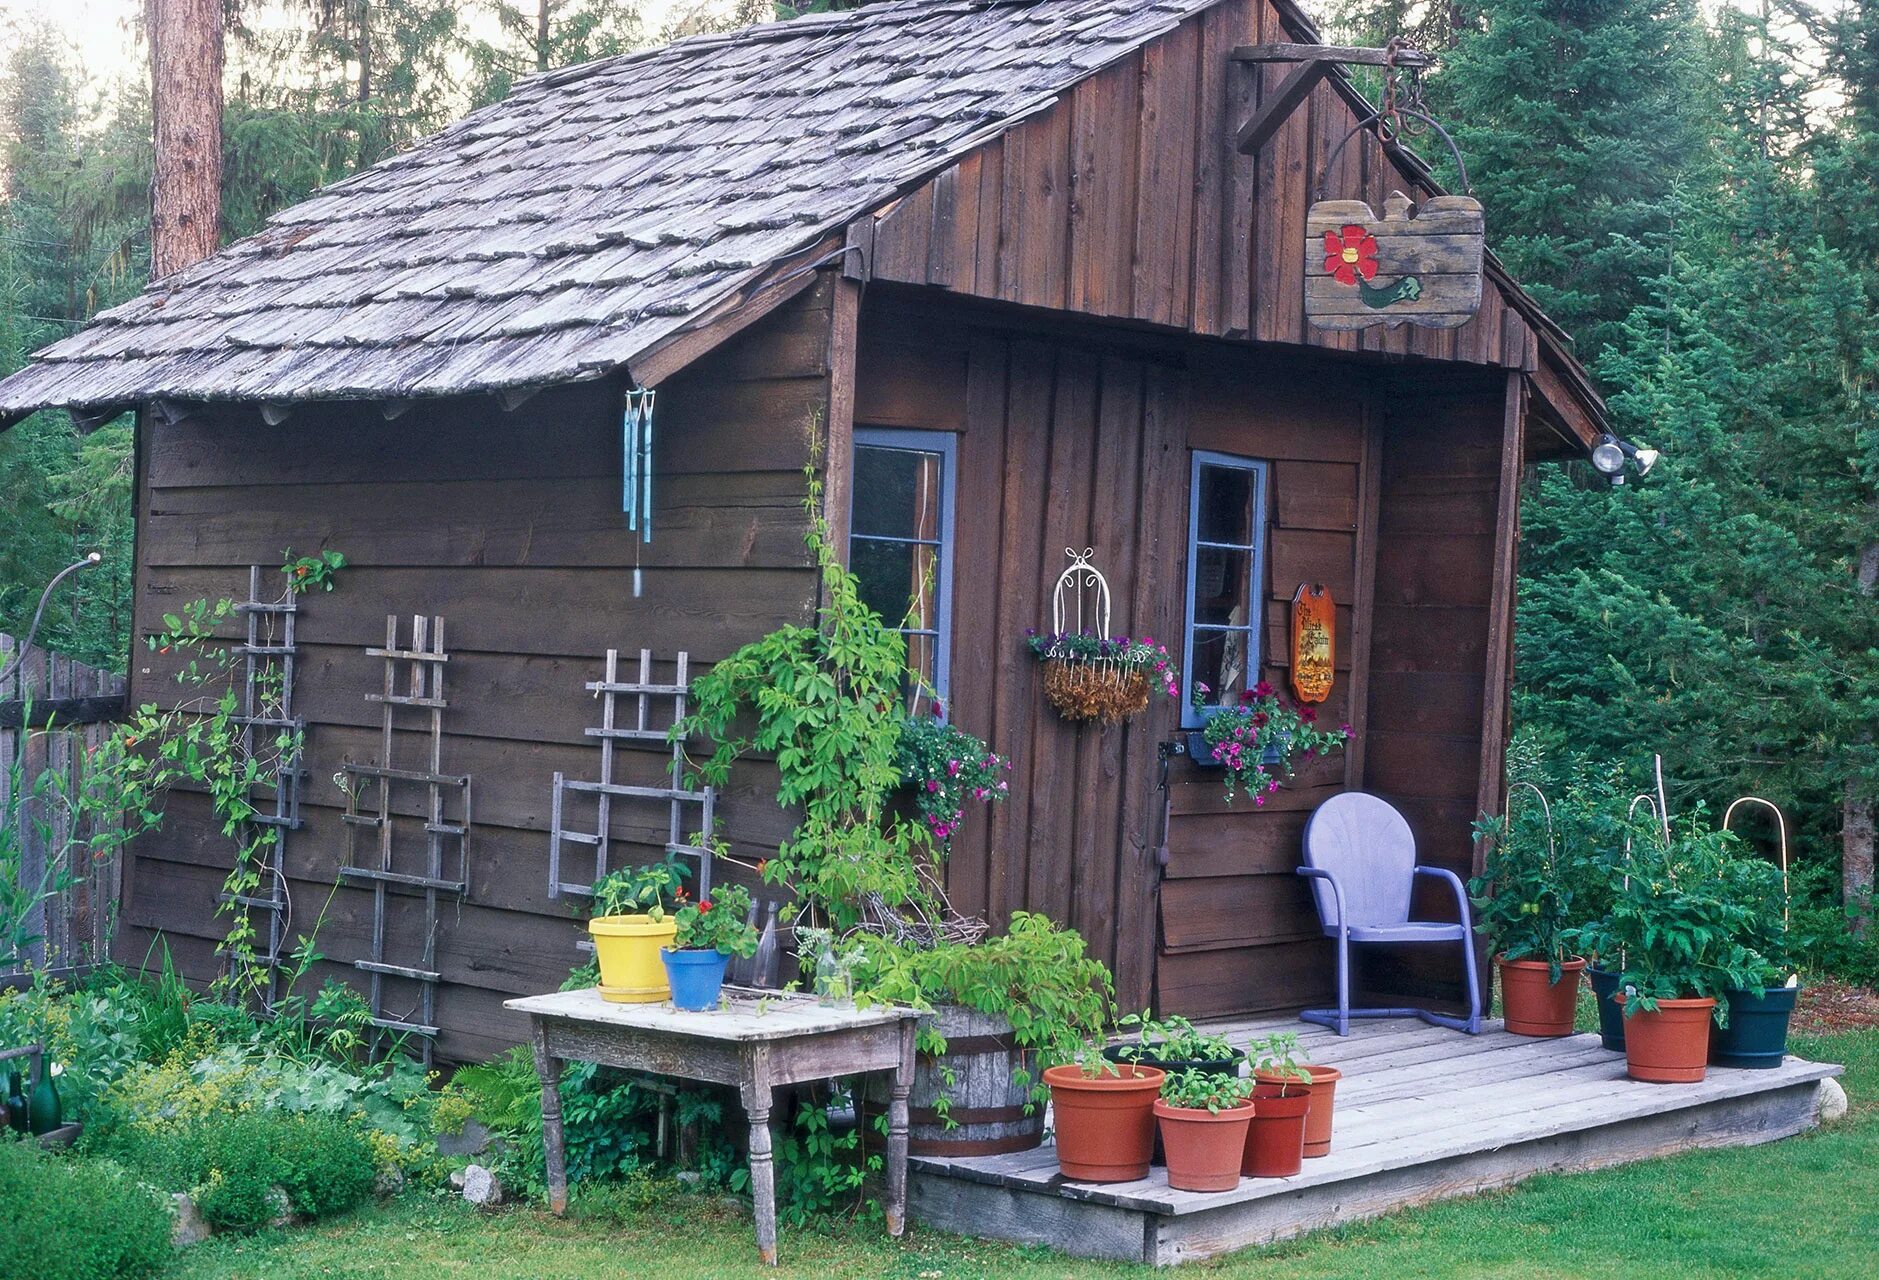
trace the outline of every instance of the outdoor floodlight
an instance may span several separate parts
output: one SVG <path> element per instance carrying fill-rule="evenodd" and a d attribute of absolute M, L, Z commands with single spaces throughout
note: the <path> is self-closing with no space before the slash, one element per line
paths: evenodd
<path fill-rule="evenodd" d="M 1615 485 L 1625 484 L 1625 469 L 1628 461 L 1640 476 L 1647 474 L 1661 457 L 1660 451 L 1651 448 L 1638 446 L 1608 433 L 1591 451 L 1590 458 L 1592 465 Z"/>

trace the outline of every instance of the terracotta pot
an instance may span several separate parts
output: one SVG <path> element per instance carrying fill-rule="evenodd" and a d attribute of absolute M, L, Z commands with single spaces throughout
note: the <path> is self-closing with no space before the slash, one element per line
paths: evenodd
<path fill-rule="evenodd" d="M 1576 957 L 1563 962 L 1559 982 L 1552 982 L 1549 962 L 1533 960 L 1509 960 L 1498 956 L 1496 962 L 1501 974 L 1505 1030 L 1518 1035 L 1540 1037 L 1568 1036 L 1573 1032 L 1580 977 L 1586 966 L 1586 960 Z"/>
<path fill-rule="evenodd" d="M 1327 1156 L 1331 1145 L 1336 1084 L 1341 1078 L 1341 1071 L 1335 1067 L 1313 1064 L 1301 1064 L 1312 1076 L 1309 1085 L 1292 1077 L 1283 1077 L 1255 1071 L 1255 1079 L 1261 1084 L 1286 1086 L 1286 1094 L 1294 1094 L 1303 1089 L 1310 1101 L 1306 1124 L 1303 1154 L 1306 1159 Z"/>
<path fill-rule="evenodd" d="M 1048 1067 L 1042 1078 L 1051 1091 L 1058 1160 L 1064 1178 L 1081 1182 L 1123 1182 L 1147 1177 L 1155 1133 L 1154 1107 L 1165 1073 L 1150 1067 L 1120 1065 L 1117 1074 L 1086 1077 L 1077 1065 Z"/>
<path fill-rule="evenodd" d="M 1657 1011 L 1640 1011 L 1625 1018 L 1627 1074 L 1634 1080 L 1661 1083 L 1694 1083 L 1705 1079 L 1709 1045 L 1709 1026 L 1716 1003 L 1715 998 L 1659 1000 Z M 1613 998 L 1622 1005 L 1625 999 L 1622 993 Z"/>
<path fill-rule="evenodd" d="M 1306 1124 L 1312 1097 L 1301 1088 L 1300 1082 L 1294 1081 L 1280 1097 L 1281 1085 L 1260 1083 L 1255 1087 L 1254 1112 L 1243 1153 L 1242 1174 L 1255 1177 L 1281 1177 L 1295 1175 L 1302 1170 Z"/>
<path fill-rule="evenodd" d="M 1167 1184 L 1174 1189 L 1201 1192 L 1233 1190 L 1237 1185 L 1254 1108 L 1250 1102 L 1214 1113 L 1207 1110 L 1176 1107 L 1158 1099 L 1153 1104 L 1167 1158 Z"/>

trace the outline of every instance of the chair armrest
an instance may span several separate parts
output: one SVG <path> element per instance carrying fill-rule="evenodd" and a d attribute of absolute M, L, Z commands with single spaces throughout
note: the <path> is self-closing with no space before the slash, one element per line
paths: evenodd
<path fill-rule="evenodd" d="M 1459 877 L 1453 872 L 1444 868 L 1418 865 L 1414 869 L 1415 876 L 1428 876 L 1446 880 L 1454 891 L 1460 916 L 1460 923 L 1471 935 L 1472 931 L 1471 909 L 1465 886 Z"/>
<path fill-rule="evenodd" d="M 1301 866 L 1296 869 L 1296 874 L 1303 877 L 1325 880 L 1331 888 L 1336 916 L 1335 920 L 1323 922 L 1331 927 L 1342 929 L 1345 914 L 1344 895 L 1341 885 L 1334 874 L 1327 869 L 1307 866 Z"/>

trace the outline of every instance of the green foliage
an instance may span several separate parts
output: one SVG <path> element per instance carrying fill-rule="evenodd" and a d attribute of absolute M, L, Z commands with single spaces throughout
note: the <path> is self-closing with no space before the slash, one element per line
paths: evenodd
<path fill-rule="evenodd" d="M 889 909 L 933 906 L 916 861 L 929 849 L 925 829 L 893 816 L 889 804 L 901 780 L 897 764 L 906 671 L 904 638 L 861 602 L 857 580 L 846 570 L 820 510 L 821 485 L 811 470 L 805 504 L 811 518 L 807 540 L 819 567 L 824 595 L 816 626 L 787 625 L 741 648 L 693 682 L 693 712 L 671 729 L 674 742 L 698 735 L 714 745 L 700 771 L 711 784 L 725 786 L 735 761 L 751 750 L 772 755 L 779 775 L 778 803 L 802 817 L 763 870 L 768 882 L 789 886 L 811 913 L 845 929 L 856 923 L 865 907 L 877 903 Z"/>
<path fill-rule="evenodd" d="M 291 594 L 298 595 L 316 588 L 329 592 L 333 590 L 335 572 L 346 565 L 346 558 L 342 553 L 325 549 L 317 555 L 296 557 L 290 547 L 283 554 L 282 573 Z"/>
<path fill-rule="evenodd" d="M 1250 1042 L 1246 1051 L 1247 1060 L 1255 1073 L 1273 1077 L 1290 1078 L 1309 1084 L 1312 1078 L 1310 1072 L 1302 1063 L 1309 1055 L 1301 1046 L 1298 1035 L 1290 1032 L 1276 1032 Z M 1284 1078 L 1280 1080 L 1281 1094 L 1291 1088 Z"/>
<path fill-rule="evenodd" d="M 1193 1110 L 1205 1110 L 1212 1114 L 1244 1105 L 1252 1098 L 1256 1082 L 1251 1077 L 1227 1076 L 1195 1068 L 1166 1074 L 1161 1089 L 1161 1099 L 1170 1106 Z"/>
<path fill-rule="evenodd" d="M 1474 907 L 1477 930 L 1490 940 L 1492 950 L 1510 960 L 1544 960 L 1549 963 L 1551 982 L 1560 981 L 1562 962 L 1570 957 L 1565 935 L 1574 923 L 1571 879 L 1559 858 L 1553 835 L 1542 823 L 1536 831 L 1531 821 L 1510 823 L 1506 817 L 1483 817 L 1474 822 L 1475 839 L 1488 846 L 1483 875 L 1469 880 L 1468 888 Z M 1535 811 L 1527 808 L 1520 815 L 1530 819 Z"/>
<path fill-rule="evenodd" d="M 858 1205 L 867 1176 L 880 1170 L 879 1142 L 874 1152 L 864 1152 L 859 1127 L 838 1133 L 831 1127 L 826 1103 L 812 1095 L 795 1106 L 790 1123 L 778 1136 L 773 1155 L 779 1198 L 779 1219 L 788 1226 L 805 1226 L 815 1217 Z M 747 1189 L 741 1168 L 730 1182 L 738 1190 Z"/>
<path fill-rule="evenodd" d="M 134 1280 L 159 1273 L 171 1262 L 171 1218 L 167 1204 L 116 1164 L 103 1160 L 62 1157 L 41 1153 L 33 1143 L 0 1140 L 0 1206 L 4 1206 L 5 1229 L 0 1231 L 0 1275 L 37 1280 Z"/>
<path fill-rule="evenodd" d="M 1012 1024 L 1017 1045 L 1037 1050 L 1046 1065 L 1074 1060 L 1085 1041 L 1101 1038 L 1113 1000 L 1113 981 L 1105 965 L 1086 954 L 1086 942 L 1074 931 L 1056 926 L 1043 915 L 1015 911 L 1007 934 L 970 945 L 942 944 L 931 947 L 909 947 L 879 937 L 862 936 L 849 940 L 858 984 L 864 1001 L 904 1004 L 923 1009 L 950 1002 L 1006 1018 Z M 945 1052 L 945 1039 L 930 1027 L 922 1027 L 921 1047 L 936 1054 Z"/>
<path fill-rule="evenodd" d="M 915 715 L 902 725 L 897 747 L 896 768 L 940 856 L 949 854 L 952 840 L 963 823 L 967 798 L 986 804 L 1004 801 L 1009 791 L 1010 761 L 990 750 L 986 743 L 944 718 L 944 708 L 936 703 L 928 716 Z"/>
<path fill-rule="evenodd" d="M 755 954 L 759 941 L 758 929 L 747 918 L 751 905 L 750 892 L 741 885 L 729 884 L 714 891 L 709 898 L 681 906 L 675 914 L 676 930 L 674 944 L 676 948 L 714 949 L 728 956 L 750 957 Z"/>
<path fill-rule="evenodd" d="M 689 871 L 677 854 L 669 852 L 663 861 L 634 868 L 622 868 L 610 873 L 595 884 L 591 907 L 595 916 L 600 917 L 624 914 L 645 914 L 655 921 L 663 921 L 669 904 L 676 903 L 683 895 L 683 882 Z"/>
<path fill-rule="evenodd" d="M 1739 841 L 1730 833 L 1710 828 L 1707 812 L 1700 806 L 1687 818 L 1673 825 L 1671 840 L 1634 841 L 1627 882 L 1618 889 L 1609 912 L 1568 937 L 1589 954 L 1621 958 L 1627 1016 L 1656 1009 L 1659 999 L 1718 997 L 1731 988 L 1761 992 L 1768 963 L 1749 948 L 1748 939 L 1760 936 L 1765 923 L 1757 917 L 1766 903 L 1738 896 L 1738 890 L 1752 878 L 1735 869 L 1742 860 Z"/>
<path fill-rule="evenodd" d="M 219 1110 L 180 1122 L 131 1130 L 114 1145 L 118 1153 L 147 1179 L 163 1187 L 189 1191 L 206 1221 L 223 1229 L 250 1230 L 265 1226 L 285 1209 L 307 1219 L 322 1219 L 354 1208 L 371 1195 L 377 1174 L 373 1150 L 364 1132 L 337 1116 L 288 1112 Z"/>
<path fill-rule="evenodd" d="M 1121 1030 L 1134 1029 L 1135 1039 L 1118 1047 L 1116 1054 L 1121 1060 L 1140 1063 L 1223 1061 L 1237 1059 L 1240 1053 L 1224 1037 L 1202 1032 L 1187 1019 L 1178 1015 L 1171 1015 L 1159 1020 L 1152 1018 L 1148 1010 L 1118 1018 L 1116 1026 Z"/>

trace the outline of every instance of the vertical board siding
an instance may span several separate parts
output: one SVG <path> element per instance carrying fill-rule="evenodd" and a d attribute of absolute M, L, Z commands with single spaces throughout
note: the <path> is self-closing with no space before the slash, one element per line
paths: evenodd
<path fill-rule="evenodd" d="M 1469 877 L 1475 866 L 1470 828 L 1484 776 L 1500 768 L 1483 756 L 1485 678 L 1498 655 L 1489 650 L 1496 583 L 1496 524 L 1502 480 L 1503 396 L 1494 391 L 1447 394 L 1399 392 L 1388 399 L 1383 444 L 1374 632 L 1369 683 L 1366 788 L 1396 803 L 1411 824 L 1421 860 Z M 1454 996 L 1461 982 L 1458 954 L 1427 947 L 1380 955 L 1369 980 L 1381 989 Z M 1419 885 L 1417 907 L 1435 918 L 1454 918 L 1452 895 Z"/>
<path fill-rule="evenodd" d="M 319 927 L 318 946 L 333 962 L 312 975 L 345 977 L 370 943 L 371 894 L 333 886 L 345 845 L 335 774 L 343 762 L 377 759 L 377 711 L 363 696 L 382 680 L 382 665 L 362 651 L 383 641 L 386 615 L 442 614 L 450 659 L 444 764 L 475 779 L 470 895 L 440 910 L 440 1053 L 459 1060 L 480 1058 L 526 1032 L 499 1009 L 502 997 L 556 988 L 578 961 L 579 907 L 545 893 L 553 773 L 595 777 L 598 753 L 585 730 L 599 715 L 582 682 L 598 678 L 606 648 L 654 650 L 657 679 L 671 680 L 676 651 L 688 650 L 695 670 L 783 623 L 810 620 L 817 586 L 805 543 L 804 478 L 812 434 L 832 427 L 831 384 L 845 355 L 830 351 L 836 292 L 826 280 L 658 389 L 651 543 L 626 530 L 620 510 L 621 439 L 615 387 L 605 382 L 543 391 L 510 414 L 484 399 L 421 403 L 390 422 L 372 405 L 305 406 L 277 428 L 241 411 L 215 411 L 169 425 L 145 424 L 136 626 L 140 636 L 161 629 L 161 615 L 192 599 L 245 595 L 249 566 L 330 547 L 349 557 L 334 590 L 301 597 L 296 708 L 309 722 L 305 829 L 288 835 L 291 937 Z M 128 870 L 118 959 L 142 964 L 159 932 L 186 978 L 214 976 L 213 944 L 228 932 L 214 899 L 233 854 L 203 795 L 175 792 L 161 830 L 139 841 Z M 736 773 L 717 810 L 721 832 L 747 860 L 773 849 L 791 824 L 776 804 L 774 767 L 756 760 Z M 664 846 L 665 807 L 614 803 L 615 863 Z M 178 695 L 169 659 L 140 650 L 130 679 L 138 701 L 172 702 Z M 667 753 L 623 745 L 615 758 L 620 781 L 660 782 Z M 421 904 L 394 895 L 392 930 L 420 927 Z M 633 565 L 642 567 L 643 594 L 633 594 Z"/>
<path fill-rule="evenodd" d="M 1238 45 L 1300 38 L 1264 0 L 1223 0 L 1077 85 L 1052 107 L 973 151 L 878 215 L 873 264 L 874 277 L 1044 308 L 1131 319 L 1204 335 L 1521 368 L 1533 358 L 1534 335 L 1493 286 L 1485 289 L 1480 314 L 1456 330 L 1379 326 L 1354 333 L 1314 329 L 1304 321 L 1304 222 L 1330 150 L 1358 118 L 1350 102 L 1330 83 L 1321 84 L 1254 158 L 1238 154 L 1234 135 L 1294 64 L 1241 64 L 1229 58 Z M 1394 188 L 1420 199 L 1430 190 L 1394 161 L 1367 127 L 1340 154 L 1326 194 L 1367 199 L 1377 211 Z"/>
<path fill-rule="evenodd" d="M 0 728 L 0 824 L 12 820 L 11 840 L 19 858 L 13 871 L 19 889 L 34 894 L 68 876 L 70 884 L 28 911 L 25 930 L 39 939 L 20 956 L 0 953 L 0 975 L 30 968 L 70 969 L 105 962 L 119 902 L 122 862 L 115 856 L 94 863 L 88 855 L 87 842 L 96 833 L 97 818 L 76 817 L 64 804 L 48 803 L 48 797 L 80 795 L 84 787 L 86 760 L 111 731 L 111 723 L 79 721 L 65 715 L 42 729 Z M 0 673 L 12 669 L 0 686 L 0 707 L 23 712 L 28 702 L 43 711 L 54 700 L 122 696 L 125 678 L 35 646 L 26 649 L 17 638 L 0 632 Z"/>
<path fill-rule="evenodd" d="M 1145 717 L 1112 729 L 1069 725 L 1046 703 L 1022 634 L 1049 625 L 1050 594 L 1068 547 L 1091 547 L 1113 590 L 1113 634 L 1149 635 L 1176 646 L 1184 612 L 1190 450 L 1205 447 L 1270 460 L 1265 675 L 1284 682 L 1289 602 L 1301 581 L 1325 582 L 1338 597 L 1339 684 L 1321 711 L 1332 724 L 1353 718 L 1350 640 L 1368 388 L 1327 367 L 1201 343 L 1146 342 L 1117 332 L 1014 330 L 982 311 L 933 305 L 890 293 L 873 294 L 864 309 L 856 395 L 858 424 L 961 431 L 952 718 L 1014 760 L 1012 799 L 969 819 L 947 867 L 955 907 L 1002 921 L 1014 910 L 1040 910 L 1077 928 L 1117 975 L 1119 996 L 1131 1008 L 1149 1003 L 1158 978 L 1162 1008 L 1199 1015 L 1284 1007 L 1322 994 L 1300 982 L 1303 955 L 1322 950 L 1308 896 L 1294 873 L 1304 815 L 1343 781 L 1342 761 L 1317 761 L 1263 808 L 1244 797 L 1228 808 L 1218 773 L 1175 761 L 1165 883 L 1154 859 L 1163 833 L 1156 744 L 1174 735 L 1179 708 L 1158 693 Z"/>

